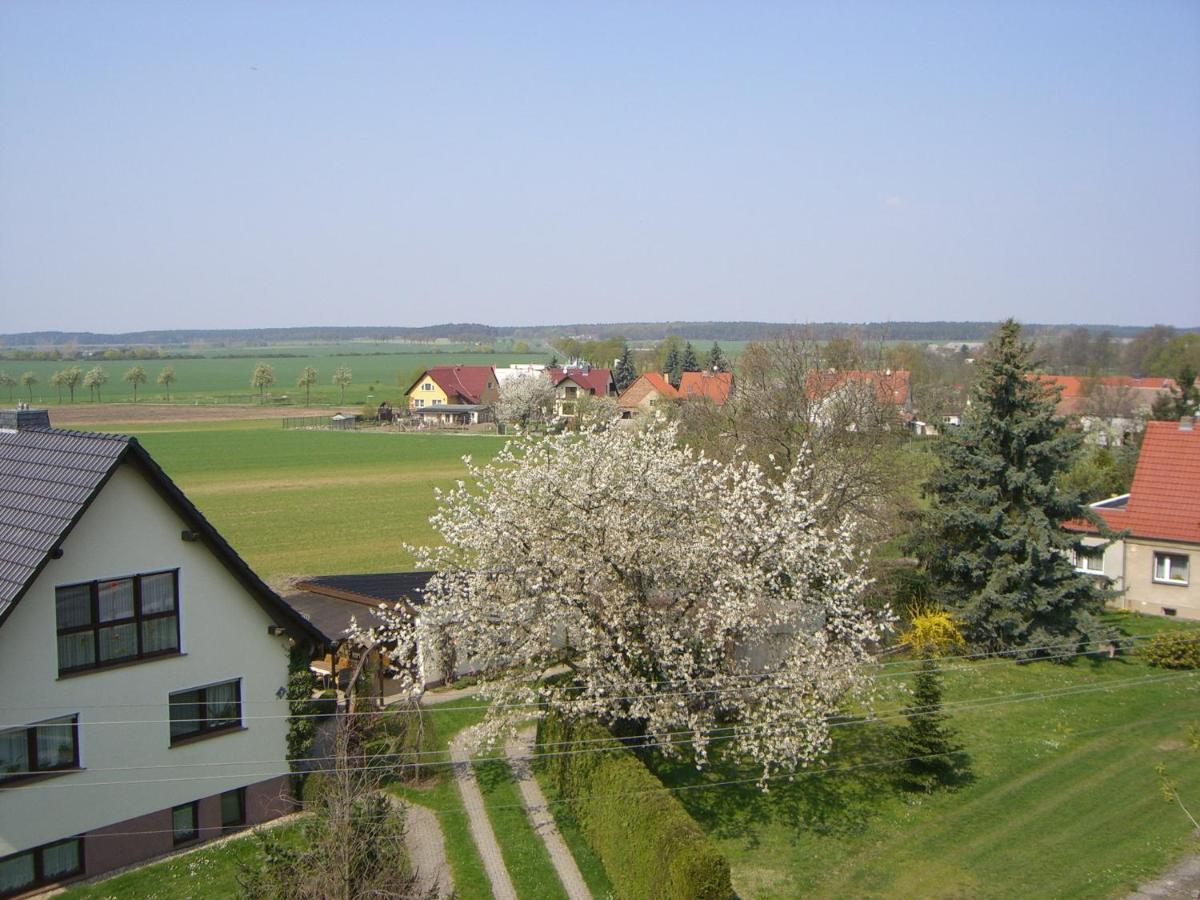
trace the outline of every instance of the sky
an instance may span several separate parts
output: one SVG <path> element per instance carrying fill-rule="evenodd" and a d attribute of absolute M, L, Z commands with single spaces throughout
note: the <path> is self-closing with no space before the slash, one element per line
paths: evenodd
<path fill-rule="evenodd" d="M 735 2 L 451 3 L 5 0 L 0 6 L 0 332 L 323 325 L 534 324 L 673 320 L 852 321 L 930 319 L 1200 325 L 1200 4 L 1194 0 Z"/>

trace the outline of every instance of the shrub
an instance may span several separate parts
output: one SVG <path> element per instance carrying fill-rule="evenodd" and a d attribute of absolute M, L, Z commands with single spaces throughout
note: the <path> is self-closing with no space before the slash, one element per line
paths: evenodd
<path fill-rule="evenodd" d="M 1142 653 L 1150 664 L 1158 667 L 1170 669 L 1200 669 L 1200 632 L 1193 631 L 1162 632 L 1154 636 L 1143 649 Z"/>
<path fill-rule="evenodd" d="M 631 898 L 659 898 L 666 900 L 724 900 L 733 896 L 728 863 L 682 806 L 629 750 L 620 749 L 620 742 L 595 722 L 550 716 L 539 725 L 538 744 L 553 743 L 556 755 L 545 757 L 537 763 L 568 802 L 589 844 L 599 856 L 619 896 Z M 570 752 L 611 747 L 611 752 Z"/>

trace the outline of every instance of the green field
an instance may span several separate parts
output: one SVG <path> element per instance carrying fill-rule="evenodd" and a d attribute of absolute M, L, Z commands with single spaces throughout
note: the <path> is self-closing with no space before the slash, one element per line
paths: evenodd
<path fill-rule="evenodd" d="M 909 794 L 896 786 L 887 723 L 840 728 L 829 763 L 789 784 L 779 780 L 763 795 L 752 782 L 707 786 L 756 776 L 727 758 L 701 774 L 685 763 L 657 760 L 656 769 L 731 861 L 735 886 L 742 898 L 833 897 L 1114 897 L 1159 874 L 1182 855 L 1200 849 L 1185 813 L 1162 797 L 1155 765 L 1164 764 L 1194 813 L 1200 806 L 1200 675 L 1150 668 L 1134 657 L 1115 660 L 1020 665 L 1006 660 L 969 663 L 947 674 L 947 703 L 992 698 L 988 705 L 957 710 L 951 718 L 969 757 L 968 778 L 956 789 L 933 794 Z M 1173 622 L 1131 619 L 1131 632 L 1174 626 Z M 1084 693 L 1038 697 L 1065 688 L 1085 688 Z M 882 700 L 883 709 L 903 706 L 902 696 Z"/>
<path fill-rule="evenodd" d="M 135 434 L 162 467 L 256 571 L 271 580 L 302 575 L 397 571 L 412 568 L 412 559 L 403 545 L 429 543 L 437 538 L 427 521 L 436 507 L 434 487 L 449 488 L 467 473 L 461 458 L 468 454 L 478 461 L 489 459 L 505 441 L 497 436 L 372 432 L 282 431 L 278 419 L 229 423 L 133 425 L 109 424 L 89 428 Z"/>
<path fill-rule="evenodd" d="M 346 346 L 306 346 L 292 348 L 280 347 L 262 348 L 263 356 L 253 356 L 253 350 L 238 349 L 239 358 L 217 358 L 150 360 L 103 360 L 53 361 L 0 360 L 0 371 L 17 378 L 25 371 L 33 371 L 38 383 L 33 386 L 33 403 L 41 405 L 57 405 L 59 392 L 49 383 L 53 373 L 76 364 L 85 372 L 97 364 L 107 373 L 108 381 L 101 389 L 102 402 L 126 402 L 132 399 L 132 388 L 121 376 L 134 365 L 143 365 L 149 382 L 139 387 L 139 400 L 161 401 L 165 390 L 154 382 L 163 366 L 172 366 L 178 378 L 171 390 L 171 401 L 211 403 L 257 403 L 258 391 L 250 386 L 250 377 L 259 359 L 273 366 L 276 382 L 267 392 L 274 402 L 304 403 L 304 392 L 295 384 L 305 366 L 315 367 L 320 375 L 310 394 L 313 403 L 338 403 L 340 392 L 331 382 L 335 368 L 345 365 L 352 370 L 353 382 L 346 390 L 346 405 L 392 400 L 394 406 L 417 372 L 431 366 L 458 364 L 505 366 L 515 363 L 547 363 L 551 353 L 473 352 L 423 345 L 406 352 L 367 350 L 348 351 L 359 355 L 331 353 Z M 75 403 L 90 402 L 88 388 L 76 388 Z M 12 400 L 29 399 L 29 393 L 18 385 L 12 392 Z M 296 353 L 286 358 L 272 358 L 265 354 Z M 0 398 L 8 403 L 7 391 Z M 69 402 L 69 396 L 64 390 L 64 402 Z"/>

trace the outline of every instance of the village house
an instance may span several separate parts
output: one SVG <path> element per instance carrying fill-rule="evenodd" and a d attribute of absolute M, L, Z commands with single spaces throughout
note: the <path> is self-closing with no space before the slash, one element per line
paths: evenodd
<path fill-rule="evenodd" d="M 448 365 L 429 367 L 405 392 L 409 414 L 428 425 L 469 425 L 492 421 L 492 407 L 498 397 L 499 382 L 494 366 L 470 365 Z"/>
<path fill-rule="evenodd" d="M 1119 446 L 1141 430 L 1155 401 L 1175 388 L 1174 379 L 1160 377 L 1140 378 L 1125 376 L 1104 376 L 1091 378 L 1060 375 L 1042 375 L 1042 383 L 1059 391 L 1056 413 L 1079 426 L 1091 442 L 1104 446 Z"/>
<path fill-rule="evenodd" d="M 294 641 L 307 651 L 323 637 L 255 575 L 136 441 L 130 437 L 52 429 L 45 410 L 0 411 L 0 895 L 8 896 L 127 865 L 276 817 L 290 808 L 286 752 L 288 655 Z"/>
<path fill-rule="evenodd" d="M 1148 422 L 1130 493 L 1094 504 L 1090 508 L 1115 532 L 1125 532 L 1124 537 L 1106 546 L 1094 525 L 1077 520 L 1067 527 L 1081 534 L 1084 547 L 1075 555 L 1078 570 L 1107 578 L 1122 592 L 1116 603 L 1120 608 L 1153 614 L 1200 619 L 1200 582 L 1192 580 L 1191 570 L 1200 559 L 1200 437 L 1190 416 L 1175 422 Z"/>
<path fill-rule="evenodd" d="M 585 364 L 576 366 L 560 367 L 547 367 L 545 371 L 555 388 L 554 412 L 557 417 L 570 421 L 578 415 L 578 404 L 582 398 L 592 396 L 602 397 L 615 395 L 616 391 L 611 369 L 605 368 L 595 368 Z"/>
<path fill-rule="evenodd" d="M 677 389 L 670 384 L 666 376 L 653 372 L 644 374 L 635 379 L 618 398 L 618 407 L 622 419 L 630 419 L 639 414 L 653 413 L 666 402 L 678 400 L 680 395 Z"/>
<path fill-rule="evenodd" d="M 679 398 L 686 400 L 706 400 L 720 406 L 727 402 L 733 385 L 733 376 L 731 372 L 717 372 L 702 371 L 698 372 L 683 372 L 678 390 Z"/>

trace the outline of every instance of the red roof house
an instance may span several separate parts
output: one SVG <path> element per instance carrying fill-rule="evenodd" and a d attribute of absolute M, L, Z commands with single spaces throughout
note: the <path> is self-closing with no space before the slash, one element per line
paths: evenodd
<path fill-rule="evenodd" d="M 683 372 L 678 393 L 683 399 L 707 399 L 719 406 L 724 404 L 728 399 L 732 387 L 733 377 L 731 372 Z"/>

